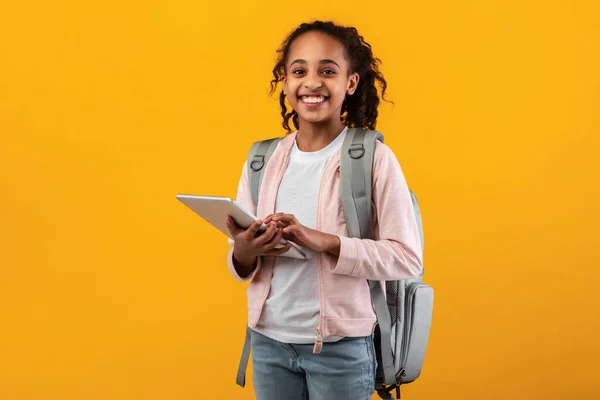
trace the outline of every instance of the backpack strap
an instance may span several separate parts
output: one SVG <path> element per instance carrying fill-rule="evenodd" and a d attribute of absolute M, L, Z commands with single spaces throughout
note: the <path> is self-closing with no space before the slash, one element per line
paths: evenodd
<path fill-rule="evenodd" d="M 372 173 L 375 144 L 377 140 L 383 142 L 384 138 L 380 132 L 354 128 L 350 128 L 347 133 L 342 146 L 340 164 L 340 188 L 343 207 L 350 237 L 373 239 L 371 208 L 372 186 Z"/>
<path fill-rule="evenodd" d="M 247 157 L 249 179 L 252 197 L 255 208 L 255 210 L 258 203 L 258 199 L 265 168 L 264 169 L 282 137 L 254 142 L 248 154 L 248 159 Z"/>
<path fill-rule="evenodd" d="M 372 188 L 372 173 L 375 145 L 376 141 L 384 142 L 384 137 L 380 132 L 354 128 L 350 128 L 343 143 L 340 164 L 340 173 L 341 177 L 340 188 L 347 225 L 350 237 L 364 238 L 373 239 L 371 210 Z M 410 194 L 416 218 L 422 249 L 424 246 L 424 242 L 421 213 L 416 195 L 409 189 Z"/>
<path fill-rule="evenodd" d="M 384 137 L 379 131 L 352 128 L 348 130 L 343 144 L 340 162 L 340 188 L 344 212 L 349 236 L 364 239 L 374 239 L 371 210 L 372 198 L 372 180 L 374 153 L 376 141 L 384 142 Z M 369 280 L 369 283 L 372 301 L 373 301 L 380 331 L 382 368 L 385 382 L 390 384 L 396 382 L 395 369 L 391 344 L 391 319 L 383 288 L 381 282 Z"/>
<path fill-rule="evenodd" d="M 374 306 L 380 334 L 380 345 L 382 365 L 377 368 L 383 370 L 384 383 L 389 384 L 396 384 L 396 376 L 391 339 L 391 318 L 387 302 L 382 285 L 382 282 L 378 281 L 368 280 L 369 284 L 371 296 Z"/>
<path fill-rule="evenodd" d="M 246 335 L 243 349 L 242 354 L 238 368 L 236 380 L 236 384 L 242 387 L 246 386 L 245 385 L 246 377 L 246 372 L 250 354 L 251 346 L 251 332 L 249 326 L 246 329 Z"/>
<path fill-rule="evenodd" d="M 260 189 L 265 168 L 278 143 L 282 138 L 280 137 L 256 142 L 252 145 L 247 157 L 248 169 L 248 175 L 252 198 L 256 210 Z M 237 372 L 236 382 L 241 388 L 245 386 L 247 366 L 249 361 L 251 348 L 251 332 L 249 327 L 247 327 L 245 340 Z"/>

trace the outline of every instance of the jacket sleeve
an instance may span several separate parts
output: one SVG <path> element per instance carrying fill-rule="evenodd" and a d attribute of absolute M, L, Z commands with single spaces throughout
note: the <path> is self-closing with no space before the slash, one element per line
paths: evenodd
<path fill-rule="evenodd" d="M 256 211 L 253 203 L 249 184 L 247 167 L 247 163 L 244 163 L 242 170 L 242 174 L 238 184 L 236 200 L 242 207 L 255 216 Z M 255 270 L 245 278 L 242 278 L 238 273 L 233 264 L 233 255 L 234 241 L 228 237 L 229 249 L 227 260 L 229 269 L 234 278 L 241 282 L 251 281 L 260 268 L 262 261 L 262 257 L 258 257 L 257 266 Z"/>
<path fill-rule="evenodd" d="M 422 251 L 416 218 L 408 186 L 400 166 L 393 152 L 387 145 L 377 142 L 374 157 L 372 191 L 374 235 L 374 240 L 354 238 L 340 236 L 340 253 L 336 265 L 331 269 L 333 273 L 374 280 L 393 280 L 414 278 L 420 275 L 423 267 L 422 260 Z"/>

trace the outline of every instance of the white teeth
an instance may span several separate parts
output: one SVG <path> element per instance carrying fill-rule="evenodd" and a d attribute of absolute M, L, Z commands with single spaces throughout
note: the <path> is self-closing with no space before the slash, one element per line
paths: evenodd
<path fill-rule="evenodd" d="M 302 96 L 302 100 L 307 103 L 319 103 L 324 101 L 326 97 L 322 96 Z"/>

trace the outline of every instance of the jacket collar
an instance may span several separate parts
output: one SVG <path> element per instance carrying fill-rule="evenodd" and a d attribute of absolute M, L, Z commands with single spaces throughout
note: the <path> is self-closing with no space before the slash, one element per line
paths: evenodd
<path fill-rule="evenodd" d="M 281 147 L 282 150 L 285 151 L 285 154 L 289 154 L 293 146 L 296 139 L 297 131 L 295 131 L 287 135 L 279 142 L 278 147 Z"/>

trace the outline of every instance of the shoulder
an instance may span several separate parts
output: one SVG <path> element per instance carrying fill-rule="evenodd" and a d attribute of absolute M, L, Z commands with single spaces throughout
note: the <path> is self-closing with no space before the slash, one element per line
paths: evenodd
<path fill-rule="evenodd" d="M 374 168 L 396 164 L 399 166 L 397 158 L 393 150 L 389 146 L 384 143 L 377 141 L 375 145 L 374 154 Z"/>
<path fill-rule="evenodd" d="M 395 157 L 395 156 L 392 149 L 386 144 L 378 140 L 377 139 L 375 146 L 375 152 L 374 150 L 375 157 L 391 157 L 389 156 Z"/>
<path fill-rule="evenodd" d="M 385 186 L 389 184 L 397 185 L 398 184 L 405 185 L 406 183 L 403 171 L 394 151 L 386 144 L 379 142 L 376 145 L 374 152 L 373 169 L 373 186 L 381 185 Z"/>

